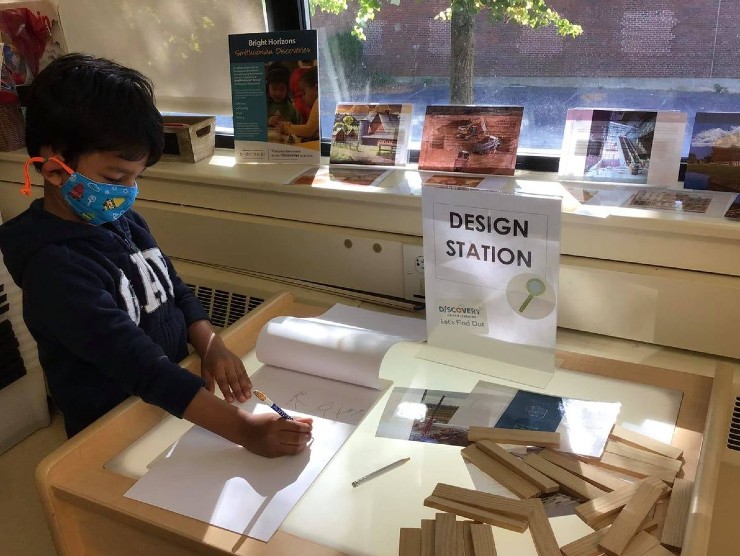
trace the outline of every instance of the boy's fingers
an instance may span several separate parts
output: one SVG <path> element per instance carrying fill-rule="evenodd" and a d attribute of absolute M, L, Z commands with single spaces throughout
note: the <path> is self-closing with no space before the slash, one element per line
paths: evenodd
<path fill-rule="evenodd" d="M 231 367 L 227 373 L 229 383 L 231 390 L 236 397 L 240 402 L 246 401 L 245 395 L 242 390 L 241 384 L 237 370 Z"/>
<path fill-rule="evenodd" d="M 241 387 L 241 391 L 246 399 L 251 397 L 252 384 L 250 379 L 245 371 L 239 374 L 238 380 Z"/>
<path fill-rule="evenodd" d="M 219 387 L 219 388 L 223 394 L 226 401 L 230 403 L 233 401 L 233 398 L 229 384 L 227 380 L 224 376 L 215 377 Z"/>

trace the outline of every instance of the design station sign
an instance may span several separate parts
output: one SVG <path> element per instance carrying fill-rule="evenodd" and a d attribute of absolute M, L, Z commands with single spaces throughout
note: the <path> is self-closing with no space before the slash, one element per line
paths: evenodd
<path fill-rule="evenodd" d="M 557 298 L 560 244 L 561 198 L 553 197 L 503 193 L 484 190 L 425 186 L 422 192 L 426 312 L 429 343 L 421 350 L 420 357 L 514 381 L 541 387 L 548 383 L 553 372 L 557 316 Z"/>

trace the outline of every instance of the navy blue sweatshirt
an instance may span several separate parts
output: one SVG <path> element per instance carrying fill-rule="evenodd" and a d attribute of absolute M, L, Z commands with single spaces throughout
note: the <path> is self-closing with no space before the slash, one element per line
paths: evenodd
<path fill-rule="evenodd" d="M 74 435 L 133 394 L 180 417 L 204 383 L 203 379 L 175 364 L 187 355 L 187 326 L 208 317 L 197 299 L 177 275 L 169 260 L 161 253 L 141 216 L 130 210 L 114 223 L 99 226 L 65 220 L 43 210 L 43 200 L 37 200 L 22 214 L 0 226 L 0 245 L 6 266 L 23 293 L 23 315 L 29 330 L 37 342 L 40 362 L 44 370 L 51 396 L 63 414 L 68 437 Z"/>

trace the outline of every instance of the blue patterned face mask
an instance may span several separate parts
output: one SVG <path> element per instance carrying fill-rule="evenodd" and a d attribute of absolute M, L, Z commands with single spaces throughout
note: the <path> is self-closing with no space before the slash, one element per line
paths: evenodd
<path fill-rule="evenodd" d="M 138 192 L 138 185 L 126 186 L 96 182 L 73 170 L 64 163 L 54 157 L 47 159 L 39 157 L 32 157 L 26 163 L 26 185 L 22 191 L 26 194 L 30 194 L 30 177 L 28 173 L 28 166 L 33 162 L 54 161 L 71 174 L 60 189 L 63 197 L 77 215 L 87 222 L 97 225 L 115 221 L 132 207 Z"/>

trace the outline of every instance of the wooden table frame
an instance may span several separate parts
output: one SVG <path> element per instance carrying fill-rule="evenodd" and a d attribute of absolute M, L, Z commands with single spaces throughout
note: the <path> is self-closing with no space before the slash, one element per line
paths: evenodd
<path fill-rule="evenodd" d="M 267 554 L 334 555 L 342 553 L 279 530 L 269 542 L 265 543 L 171 512 L 123 497 L 136 480 L 105 469 L 104 465 L 162 420 L 166 412 L 137 398 L 128 400 L 64 444 L 40 463 L 36 473 L 37 485 L 59 556 L 119 556 L 142 555 L 173 556 L 233 554 L 253 556 Z M 686 460 L 685 474 L 692 479 L 700 463 L 711 472 L 712 465 L 706 465 L 707 453 L 700 454 L 712 389 L 713 378 L 569 352 L 558 351 L 563 368 L 681 390 L 684 394 L 678 417 L 673 443 L 683 448 Z M 242 358 L 251 350 L 264 323 L 279 315 L 314 316 L 324 311 L 320 308 L 296 304 L 290 294 L 281 294 L 261 305 L 222 333 L 225 344 Z M 182 364 L 192 372 L 199 373 L 199 359 L 196 354 L 185 359 Z M 696 488 L 705 499 L 712 490 L 712 481 L 705 481 Z M 717 367 L 728 366 L 726 375 L 738 366 L 719 362 Z M 696 545 L 702 545 L 700 530 Z M 708 422 L 707 428 L 716 426 Z"/>

